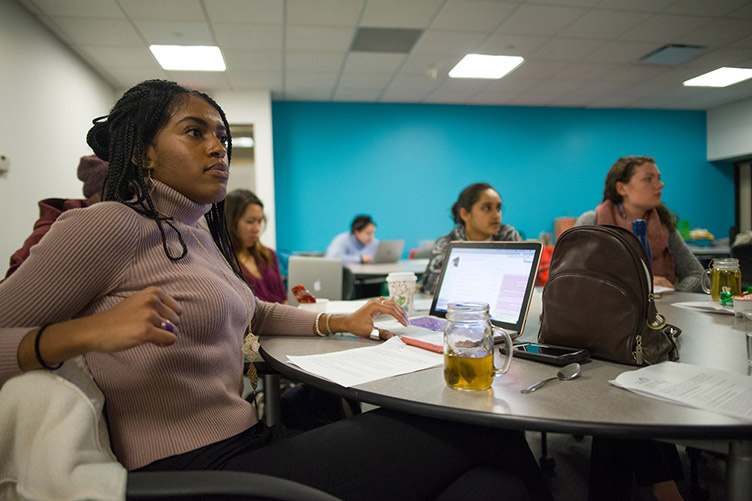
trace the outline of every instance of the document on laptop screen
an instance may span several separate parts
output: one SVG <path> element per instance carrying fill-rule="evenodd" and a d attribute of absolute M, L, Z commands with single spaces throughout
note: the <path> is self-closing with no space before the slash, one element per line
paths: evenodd
<path fill-rule="evenodd" d="M 488 303 L 492 319 L 516 324 L 520 317 L 528 280 L 535 256 L 535 249 L 505 249 L 502 253 L 497 249 L 463 248 L 453 248 L 448 258 L 447 266 L 436 304 L 436 310 L 446 311 L 448 303 L 459 301 L 478 301 Z"/>

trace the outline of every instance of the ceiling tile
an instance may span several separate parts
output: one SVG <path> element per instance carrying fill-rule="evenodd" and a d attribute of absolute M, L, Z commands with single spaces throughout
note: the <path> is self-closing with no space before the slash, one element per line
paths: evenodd
<path fill-rule="evenodd" d="M 422 76 L 414 75 L 405 75 L 399 74 L 390 82 L 389 87 L 390 90 L 404 90 L 428 92 L 438 85 L 437 80 L 426 75 Z"/>
<path fill-rule="evenodd" d="M 208 25 L 204 23 L 199 23 L 152 21 L 135 21 L 136 26 L 148 44 L 173 45 L 192 45 L 211 46 L 216 44 Z"/>
<path fill-rule="evenodd" d="M 618 66 L 606 64 L 584 63 L 576 63 L 571 65 L 568 65 L 560 71 L 556 73 L 556 79 L 585 81 L 600 79 L 614 72 Z"/>
<path fill-rule="evenodd" d="M 478 50 L 484 38 L 483 33 L 473 32 L 449 31 L 427 30 L 414 46 L 412 54 L 433 54 L 454 55 L 461 56 Z"/>
<path fill-rule="evenodd" d="M 623 34 L 619 37 L 625 41 L 644 41 L 655 42 L 659 46 L 675 42 L 682 36 L 707 23 L 708 19 L 700 17 L 669 15 L 656 15 Z"/>
<path fill-rule="evenodd" d="M 427 29 L 446 0 L 411 0 L 407 2 L 403 0 L 368 0 L 360 25 L 368 27 L 412 28 Z"/>
<path fill-rule="evenodd" d="M 284 2 L 275 0 L 203 0 L 208 15 L 210 20 L 215 23 L 258 24 L 277 24 L 281 25 L 284 21 Z"/>
<path fill-rule="evenodd" d="M 590 62 L 617 63 L 628 63 L 626 64 L 637 63 L 643 57 L 656 49 L 655 44 L 647 42 L 609 42 L 603 44 L 600 48 L 584 57 L 583 60 Z"/>
<path fill-rule="evenodd" d="M 382 94 L 382 89 L 378 88 L 346 88 L 338 88 L 334 96 L 334 101 L 365 102 L 371 102 L 379 100 Z"/>
<path fill-rule="evenodd" d="M 315 1 L 305 0 L 287 0 L 286 21 L 291 25 L 328 26 L 353 26 L 357 21 L 363 9 L 364 4 L 364 0 L 319 0 Z"/>
<path fill-rule="evenodd" d="M 283 47 L 283 32 L 281 26 L 269 25 L 259 25 L 215 23 L 213 31 L 218 44 L 222 50 L 229 49 L 270 51 L 277 50 L 281 51 Z"/>
<path fill-rule="evenodd" d="M 538 36 L 531 36 L 515 34 L 498 33 L 494 33 L 485 41 L 479 49 L 480 54 L 509 55 L 526 56 L 542 46 L 548 41 L 548 37 Z"/>
<path fill-rule="evenodd" d="M 409 89 L 397 88 L 395 89 L 389 88 L 381 95 L 380 102 L 390 103 L 388 102 L 404 103 L 420 103 L 424 102 L 426 97 L 430 92 L 417 89 Z"/>
<path fill-rule="evenodd" d="M 173 22 L 205 22 L 205 17 L 200 0 L 118 0 L 132 20 L 168 21 Z"/>
<path fill-rule="evenodd" d="M 586 14 L 569 26 L 561 31 L 559 35 L 567 37 L 606 39 L 614 38 L 646 21 L 650 16 L 649 14 L 628 12 L 611 10 L 594 10 Z"/>
<path fill-rule="evenodd" d="M 431 25 L 430 29 L 441 30 L 466 31 L 491 31 L 497 28 L 516 8 L 516 4 L 474 0 L 449 0 L 441 10 Z"/>
<path fill-rule="evenodd" d="M 338 88 L 356 88 L 379 89 L 383 89 L 388 84 L 391 79 L 391 75 L 374 73 L 343 73 L 339 79 Z"/>
<path fill-rule="evenodd" d="M 721 16 L 737 9 L 748 3 L 746 0 L 680 0 L 667 8 L 666 12 L 679 12 L 685 14 L 715 16 Z"/>
<path fill-rule="evenodd" d="M 270 89 L 279 92 L 283 91 L 282 75 L 282 71 L 249 71 L 244 69 L 242 70 L 236 70 L 228 71 L 228 75 L 231 87 L 234 90 Z"/>
<path fill-rule="evenodd" d="M 222 52 L 228 68 L 236 68 L 246 70 L 249 72 L 266 71 L 282 72 L 282 51 L 256 51 L 232 49 L 222 50 Z"/>
<path fill-rule="evenodd" d="M 205 72 L 183 71 L 168 71 L 168 78 L 190 88 L 205 91 L 210 94 L 217 91 L 224 90 L 229 90 L 229 81 L 225 72 Z"/>
<path fill-rule="evenodd" d="M 106 19 L 100 19 L 94 22 L 86 18 L 56 17 L 51 20 L 59 27 L 76 43 L 82 45 L 90 45 L 103 44 L 114 46 L 144 47 L 143 41 L 126 20 Z"/>
<path fill-rule="evenodd" d="M 313 88 L 328 88 L 331 93 L 338 80 L 338 75 L 334 73 L 316 72 L 307 72 L 287 71 L 285 81 L 286 91 L 295 90 L 303 90 Z"/>
<path fill-rule="evenodd" d="M 285 63 L 287 71 L 323 71 L 340 72 L 348 52 L 287 52 L 285 59 Z"/>
<path fill-rule="evenodd" d="M 120 89 L 125 90 L 143 81 L 151 79 L 165 79 L 169 78 L 167 72 L 160 68 L 156 70 L 141 68 L 124 67 L 115 65 L 108 67 L 107 72 L 117 81 Z"/>
<path fill-rule="evenodd" d="M 599 50 L 603 45 L 600 41 L 583 39 L 567 38 L 558 38 L 550 41 L 531 54 L 531 57 L 542 60 L 555 61 L 573 61 L 584 60 L 586 56 Z"/>
<path fill-rule="evenodd" d="M 125 19 L 115 0 L 69 0 L 65 1 L 57 0 L 33 0 L 33 4 L 46 15 L 54 17 L 60 16 L 71 17 Z"/>
<path fill-rule="evenodd" d="M 102 66 L 107 67 L 111 65 L 126 68 L 138 68 L 155 71 L 162 69 L 150 51 L 144 51 L 142 47 L 137 48 L 133 47 L 86 46 L 80 48 L 87 53 L 97 62 Z"/>
<path fill-rule="evenodd" d="M 532 35 L 554 36 L 588 12 L 586 8 L 571 8 L 555 6 L 524 4 L 507 19 L 499 29 L 500 33 L 514 33 Z"/>
<path fill-rule="evenodd" d="M 603 2 L 598 5 L 599 8 L 640 12 L 661 12 L 671 5 L 677 2 L 675 0 L 603 0 Z"/>
<path fill-rule="evenodd" d="M 680 43 L 703 45 L 711 47 L 718 47 L 735 42 L 744 38 L 752 29 L 752 19 L 736 20 L 738 19 L 715 19 L 699 28 L 680 37 L 676 40 Z"/>
<path fill-rule="evenodd" d="M 371 73 L 375 72 L 391 74 L 399 68 L 405 61 L 407 56 L 403 54 L 360 53 L 353 52 L 348 55 L 344 69 L 344 72 L 350 72 Z"/>
<path fill-rule="evenodd" d="M 293 51 L 319 51 L 328 52 L 345 51 L 349 50 L 355 31 L 354 27 L 323 27 L 301 26 L 288 26 L 286 30 L 286 49 Z"/>

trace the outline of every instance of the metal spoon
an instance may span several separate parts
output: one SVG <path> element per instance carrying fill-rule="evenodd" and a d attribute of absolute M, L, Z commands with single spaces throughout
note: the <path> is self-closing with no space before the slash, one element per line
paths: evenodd
<path fill-rule="evenodd" d="M 575 379 L 580 375 L 581 367 L 579 363 L 570 363 L 559 370 L 556 376 L 542 380 L 532 385 L 526 389 L 520 390 L 523 394 L 531 393 L 552 381 L 559 380 L 565 381 Z"/>

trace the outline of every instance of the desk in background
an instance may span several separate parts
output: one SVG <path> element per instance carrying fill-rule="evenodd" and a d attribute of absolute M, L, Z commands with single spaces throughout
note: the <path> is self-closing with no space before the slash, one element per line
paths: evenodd
<path fill-rule="evenodd" d="M 381 263 L 345 264 L 353 272 L 355 283 L 355 298 L 373 297 L 382 295 L 381 287 L 385 282 L 388 274 L 394 272 L 413 272 L 420 278 L 425 271 L 428 264 L 429 259 L 410 259 L 406 260 L 402 260 L 392 263 Z"/>
<path fill-rule="evenodd" d="M 322 353 L 372 345 L 372 340 L 334 336 L 327 338 L 262 337 L 261 348 L 264 359 L 282 374 L 344 396 L 385 407 L 426 416 L 511 429 L 620 437 L 665 439 L 671 441 L 700 440 L 692 445 L 721 451 L 728 454 L 729 500 L 752 500 L 752 424 L 735 418 L 642 396 L 613 386 L 608 382 L 619 374 L 634 367 L 597 360 L 584 364 L 580 379 L 527 395 L 518 390 L 555 373 L 556 367 L 520 359 L 515 359 L 509 373 L 495 380 L 490 391 L 464 392 L 448 388 L 443 379 L 443 368 L 439 367 L 346 388 L 319 378 L 288 363 L 286 356 Z M 672 306 L 673 302 L 710 300 L 706 295 L 674 292 L 666 294 L 657 303 L 658 309 L 673 324 L 684 330 L 680 337 L 682 362 L 748 374 L 743 322 L 731 315 L 703 313 Z M 540 291 L 536 290 L 521 341 L 534 341 L 537 337 L 541 307 Z"/>
<path fill-rule="evenodd" d="M 688 247 L 704 268 L 708 268 L 712 259 L 720 257 L 731 257 L 730 245 L 713 245 L 703 246 L 693 245 L 688 243 Z"/>

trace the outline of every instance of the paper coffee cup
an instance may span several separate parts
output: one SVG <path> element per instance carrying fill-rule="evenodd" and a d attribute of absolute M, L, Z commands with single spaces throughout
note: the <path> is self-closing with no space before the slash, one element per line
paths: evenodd
<path fill-rule="evenodd" d="M 390 298 L 402 306 L 410 317 L 414 314 L 414 301 L 417 276 L 411 272 L 391 272 L 387 277 L 387 281 Z"/>

